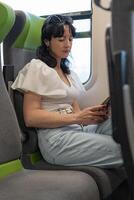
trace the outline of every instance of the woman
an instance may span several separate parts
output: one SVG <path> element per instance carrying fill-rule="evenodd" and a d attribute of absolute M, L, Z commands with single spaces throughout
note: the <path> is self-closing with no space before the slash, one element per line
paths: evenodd
<path fill-rule="evenodd" d="M 117 167 L 122 165 L 121 151 L 119 145 L 114 142 L 111 135 L 112 131 L 110 120 L 108 117 L 107 109 L 105 105 L 100 105 L 86 108 L 81 110 L 78 102 L 85 94 L 85 90 L 75 73 L 69 69 L 69 63 L 67 58 L 71 50 L 73 39 L 75 36 L 75 29 L 72 24 L 72 20 L 70 18 L 59 15 L 52 15 L 46 19 L 44 25 L 43 23 L 41 38 L 41 45 L 37 50 L 37 59 L 33 59 L 21 70 L 11 88 L 22 91 L 24 94 L 24 119 L 27 127 L 37 127 L 39 147 L 44 159 L 53 164 L 66 165 L 87 165 L 111 168 L 109 167 Z"/>

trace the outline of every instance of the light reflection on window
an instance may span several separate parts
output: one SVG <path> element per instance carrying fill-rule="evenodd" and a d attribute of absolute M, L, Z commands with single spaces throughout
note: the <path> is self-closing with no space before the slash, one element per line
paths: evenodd
<path fill-rule="evenodd" d="M 91 39 L 89 38 L 82 38 L 80 39 L 75 39 L 73 40 L 73 44 L 71 54 L 71 56 L 69 56 L 69 59 L 72 64 L 71 67 L 78 75 L 82 83 L 86 82 L 89 78 L 91 71 L 89 66 L 92 64 L 90 64 L 91 60 L 90 58 L 91 52 Z"/>
<path fill-rule="evenodd" d="M 83 31 L 81 32 L 90 31 L 91 21 L 90 19 L 84 19 L 80 20 L 74 20 L 73 24 L 75 27 L 77 32 L 80 32 Z"/>
<path fill-rule="evenodd" d="M 10 6 L 14 9 L 17 10 L 21 10 L 35 14 L 40 16 L 41 15 L 47 15 L 55 13 L 60 13 L 75 12 L 80 11 L 91 10 L 91 4 L 90 0 L 54 0 L 21 0 L 23 1 L 15 0 L 2 0 L 2 2 L 3 2 Z"/>

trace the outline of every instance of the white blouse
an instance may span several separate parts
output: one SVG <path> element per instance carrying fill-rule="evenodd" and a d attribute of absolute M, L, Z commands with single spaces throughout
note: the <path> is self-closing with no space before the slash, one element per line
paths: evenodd
<path fill-rule="evenodd" d="M 55 69 L 51 68 L 39 59 L 32 59 L 29 63 L 24 66 L 24 67 L 19 73 L 11 87 L 15 90 L 18 90 L 23 93 L 29 91 L 33 92 L 42 96 L 42 108 L 52 111 L 59 109 L 72 107 L 72 103 L 75 98 L 79 101 L 82 96 L 85 95 L 85 90 L 79 79 L 77 75 L 72 71 L 71 72 L 67 77 L 70 83 L 70 87 L 65 83 L 61 79 Z"/>

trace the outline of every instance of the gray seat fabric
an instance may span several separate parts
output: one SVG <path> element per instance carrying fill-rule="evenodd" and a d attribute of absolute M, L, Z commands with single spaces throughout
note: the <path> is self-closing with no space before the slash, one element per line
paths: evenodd
<path fill-rule="evenodd" d="M 21 147 L 21 135 L 19 127 L 17 123 L 17 119 L 13 109 L 12 107 L 12 103 L 10 101 L 8 94 L 5 93 L 5 89 L 3 90 L 4 83 L 2 82 L 4 81 L 2 75 L 1 68 L 0 71 L 0 111 L 1 115 L 0 120 L 0 164 L 11 160 L 15 160 L 15 159 L 20 157 Z M 8 103 L 5 102 L 9 101 L 8 102 Z"/>
<path fill-rule="evenodd" d="M 87 166 L 72 166 L 70 167 L 66 166 L 52 165 L 48 163 L 44 160 L 40 160 L 34 165 L 33 169 L 52 170 L 56 169 L 57 170 L 69 170 L 82 171 L 88 174 L 93 177 L 97 184 L 99 189 L 100 193 L 102 199 L 109 199 L 111 195 L 119 186 L 122 183 L 126 176 L 124 169 L 108 169 L 106 170 L 95 167 Z"/>
<path fill-rule="evenodd" d="M 22 169 L 22 171 L 17 172 L 4 177 L 4 178 L 0 178 L 0 197 L 1 200 L 8 200 L 12 199 L 17 200 L 51 200 L 55 199 L 56 200 L 88 200 L 90 199 L 95 200 L 99 200 L 99 193 L 98 188 L 95 182 L 92 177 L 83 172 L 69 171 L 56 171 L 32 170 L 28 170 Z M 8 166 L 12 160 L 13 161 L 19 159 L 21 152 L 21 145 L 20 130 L 18 125 L 16 116 L 10 99 L 7 93 L 2 74 L 1 65 L 0 68 L 0 111 L 1 115 L 0 120 L 0 169 L 8 162 Z M 1 177 L 4 171 L 0 170 L 0 176 Z M 13 169 L 8 168 L 9 171 Z"/>
<path fill-rule="evenodd" d="M 42 160 L 38 162 L 34 165 L 30 165 L 29 162 L 28 157 L 30 153 L 35 153 L 38 149 L 37 141 L 37 137 L 35 129 L 28 129 L 26 128 L 23 120 L 22 109 L 23 96 L 20 93 L 16 92 L 14 93 L 15 97 L 15 101 L 14 102 L 18 119 L 20 124 L 20 126 L 25 137 L 25 140 L 23 144 L 23 157 L 22 155 L 24 167 L 29 168 L 37 169 L 50 170 L 65 170 L 65 169 L 85 172 L 90 175 L 94 178 L 98 186 L 101 196 L 101 198 L 105 199 L 111 195 L 113 191 L 115 191 L 124 180 L 125 180 L 126 176 L 124 169 L 114 169 L 104 170 L 99 168 L 87 166 L 82 166 L 68 167 L 62 166 L 52 165 L 48 163 L 44 160 Z M 25 48 L 20 48 L 12 46 L 10 42 L 9 43 L 11 36 L 15 34 L 16 26 L 17 28 L 16 23 L 11 32 L 7 37 L 4 43 L 4 52 L 6 52 L 4 59 L 5 65 L 13 65 L 14 67 L 14 78 L 15 78 L 19 70 L 29 61 L 33 58 L 35 57 L 35 50 L 30 50 L 24 47 Z M 18 11 L 17 16 L 19 16 L 19 12 Z M 18 36 L 16 32 L 16 34 L 16 39 Z M 22 13 L 21 11 L 20 16 Z M 23 15 L 24 17 L 24 12 Z"/>
<path fill-rule="evenodd" d="M 0 182 L 0 199 L 3 200 L 23 200 L 21 199 L 28 200 L 91 200 L 99 200 L 99 194 L 98 189 L 94 180 L 89 176 L 88 175 L 81 172 L 71 171 L 70 172 L 66 171 L 49 171 L 27 170 L 23 170 L 23 172 L 12 175 L 4 180 L 5 181 Z"/>

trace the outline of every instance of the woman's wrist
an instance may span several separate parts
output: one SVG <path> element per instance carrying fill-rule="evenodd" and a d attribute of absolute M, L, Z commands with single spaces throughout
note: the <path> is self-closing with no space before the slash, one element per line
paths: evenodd
<path fill-rule="evenodd" d="M 72 120 L 73 124 L 82 124 L 82 121 L 80 120 L 78 112 L 76 113 L 71 114 L 73 115 L 73 119 Z"/>

